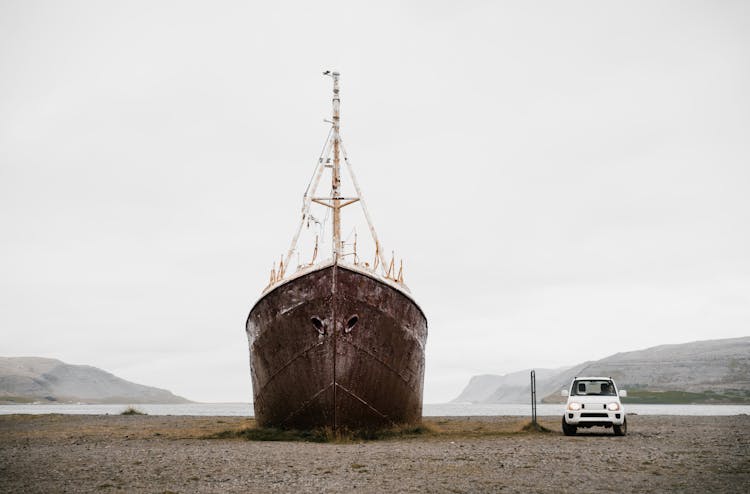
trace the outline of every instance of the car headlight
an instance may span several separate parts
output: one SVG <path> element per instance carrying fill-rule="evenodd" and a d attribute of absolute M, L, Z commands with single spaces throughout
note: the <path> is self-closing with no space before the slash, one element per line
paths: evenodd
<path fill-rule="evenodd" d="M 620 409 L 620 407 L 619 403 L 613 402 L 614 403 L 610 403 L 607 405 L 607 409 L 611 411 L 616 411 Z"/>
<path fill-rule="evenodd" d="M 581 407 L 580 403 L 572 402 L 568 404 L 567 408 L 574 411 L 579 410 Z"/>

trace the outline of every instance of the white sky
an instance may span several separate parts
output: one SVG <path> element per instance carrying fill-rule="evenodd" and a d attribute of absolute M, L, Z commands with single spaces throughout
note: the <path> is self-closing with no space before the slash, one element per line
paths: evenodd
<path fill-rule="evenodd" d="M 125 378 L 203 401 L 249 401 L 251 394 L 244 321 L 265 283 L 272 263 L 287 247 L 296 225 L 301 197 L 327 132 L 323 121 L 330 113 L 330 80 L 320 75 L 327 68 L 342 72 L 342 132 L 384 247 L 404 257 L 407 283 L 429 319 L 425 402 L 454 399 L 472 375 L 567 365 L 659 344 L 750 335 L 750 3 L 741 1 L 549 2 L 139 2 L 3 0 L 0 11 L 0 356 L 36 355 L 101 367 Z"/>

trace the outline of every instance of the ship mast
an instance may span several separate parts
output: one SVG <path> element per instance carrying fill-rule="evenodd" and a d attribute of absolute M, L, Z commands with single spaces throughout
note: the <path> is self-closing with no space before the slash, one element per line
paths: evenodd
<path fill-rule="evenodd" d="M 340 135 L 339 131 L 340 117 L 339 72 L 333 72 L 329 74 L 333 80 L 332 118 L 333 136 L 333 159 L 332 182 L 333 235 L 333 251 L 334 263 L 338 261 L 341 255 L 341 206 L 340 185 L 341 181 L 340 174 Z"/>
<path fill-rule="evenodd" d="M 282 257 L 277 270 L 275 263 L 271 273 L 270 281 L 266 289 L 284 278 L 291 261 L 304 225 L 311 220 L 318 222 L 310 213 L 311 204 L 315 203 L 331 209 L 333 213 L 332 250 L 333 264 L 339 263 L 347 255 L 344 251 L 344 242 L 341 238 L 341 209 L 359 201 L 375 247 L 375 258 L 371 267 L 365 262 L 364 267 L 374 272 L 381 271 L 384 277 L 397 282 L 405 288 L 401 269 L 396 273 L 393 259 L 387 264 L 355 174 L 340 135 L 340 117 L 339 72 L 327 71 L 322 74 L 329 76 L 333 79 L 332 114 L 332 121 L 324 120 L 331 124 L 331 129 L 323 147 L 312 177 L 303 197 L 302 217 L 286 255 Z M 342 157 L 356 194 L 352 197 L 343 197 L 341 189 L 342 169 L 341 165 Z M 331 194 L 327 197 L 315 196 L 318 186 L 325 169 L 331 169 Z M 307 265 L 312 265 L 318 255 L 317 236 L 313 260 Z M 357 263 L 356 244 L 356 233 L 355 236 L 355 264 Z"/>

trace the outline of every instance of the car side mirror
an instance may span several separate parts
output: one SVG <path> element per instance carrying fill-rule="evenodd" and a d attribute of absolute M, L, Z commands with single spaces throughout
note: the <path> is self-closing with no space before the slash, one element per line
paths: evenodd
<path fill-rule="evenodd" d="M 567 389 L 563 389 L 562 391 L 561 389 L 561 396 L 565 397 L 569 396 L 567 395 L 569 394 Z"/>
<path fill-rule="evenodd" d="M 627 391 L 623 389 L 624 390 L 619 390 L 619 396 L 625 398 L 623 397 L 627 397 Z"/>

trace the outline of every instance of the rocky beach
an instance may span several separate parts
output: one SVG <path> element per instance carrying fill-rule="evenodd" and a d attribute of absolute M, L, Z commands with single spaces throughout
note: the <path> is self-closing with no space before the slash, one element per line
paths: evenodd
<path fill-rule="evenodd" d="M 250 440 L 236 436 L 236 432 L 254 428 L 253 420 L 234 417 L 19 415 L 0 416 L 0 492 L 133 492 L 158 493 L 223 492 L 549 492 L 746 492 L 750 481 L 750 416 L 700 417 L 672 416 L 629 416 L 629 435 L 617 438 L 603 428 L 572 437 L 563 437 L 557 419 L 545 418 L 540 422 L 552 432 L 524 432 L 525 420 L 518 417 L 447 417 L 425 420 L 426 432 L 395 438 L 366 441 L 342 439 L 324 443 Z"/>

